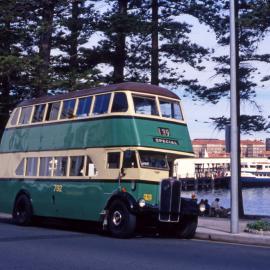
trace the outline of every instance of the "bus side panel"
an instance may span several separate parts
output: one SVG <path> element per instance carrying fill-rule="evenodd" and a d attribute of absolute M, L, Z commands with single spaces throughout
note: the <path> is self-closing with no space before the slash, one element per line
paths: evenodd
<path fill-rule="evenodd" d="M 17 193 L 20 188 L 21 184 L 19 181 L 13 181 L 9 179 L 1 179 L 0 182 L 0 194 L 1 192 L 0 201 L 0 212 L 8 213 L 11 214 L 13 210 L 14 201 Z"/>
<path fill-rule="evenodd" d="M 48 217 L 53 217 L 75 219 L 98 221 L 100 220 L 100 214 L 105 207 L 107 202 L 116 190 L 118 190 L 118 181 L 103 180 L 91 181 L 59 181 L 55 180 L 51 181 L 45 180 L 6 180 L 4 179 L 0 181 L 1 198 L 0 196 L 0 211 L 11 214 L 12 212 L 16 196 L 20 191 L 24 190 L 30 195 L 34 213 L 34 215 Z M 137 181 L 136 185 L 130 183 L 132 181 L 123 181 L 120 188 L 124 188 L 127 192 L 133 196 L 136 201 L 142 198 L 144 198 L 148 204 L 157 205 L 159 200 L 159 183 L 152 183 L 141 181 Z"/>
<path fill-rule="evenodd" d="M 192 153 L 192 146 L 187 127 L 185 124 L 178 123 L 171 123 L 167 121 L 163 121 L 139 118 L 107 118 L 105 119 L 97 119 L 89 121 L 84 121 L 60 122 L 56 124 L 48 124 L 33 126 L 8 129 L 4 133 L 1 146 L 1 151 L 6 152 L 41 151 L 51 150 L 72 149 L 106 147 L 137 146 L 152 147 L 162 149 Z M 160 128 L 164 129 L 168 131 L 167 135 L 160 135 Z"/>
<path fill-rule="evenodd" d="M 20 191 L 24 191 L 30 196 L 33 208 L 34 213 L 35 215 L 54 216 L 54 210 L 52 202 L 52 190 L 51 185 L 44 181 L 24 180 L 4 180 L 4 179 L 0 181 L 0 190 L 1 194 L 0 201 L 0 211 L 7 213 L 12 213 L 13 208 L 16 197 Z"/>

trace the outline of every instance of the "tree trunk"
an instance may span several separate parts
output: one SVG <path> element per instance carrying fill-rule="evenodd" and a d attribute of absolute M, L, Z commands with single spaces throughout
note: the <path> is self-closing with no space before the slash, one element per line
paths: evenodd
<path fill-rule="evenodd" d="M 125 41 L 126 43 L 126 33 L 124 32 L 125 26 L 121 25 L 122 26 L 118 26 L 119 31 L 117 33 L 115 47 L 115 54 L 113 64 L 114 69 L 113 74 L 113 82 L 116 83 L 123 82 L 124 80 L 124 71 L 126 56 Z M 127 14 L 127 7 L 128 1 L 126 0 L 119 0 L 118 2 L 119 8 L 118 12 L 119 16 L 126 16 Z"/>
<path fill-rule="evenodd" d="M 79 14 L 79 1 L 73 1 L 72 4 L 72 21 L 70 29 L 71 31 L 71 38 L 70 57 L 69 63 L 70 67 L 70 81 L 71 91 L 76 90 L 77 81 L 78 67 L 78 41 L 79 33 L 77 25 Z"/>
<path fill-rule="evenodd" d="M 34 96 L 39 96 L 47 94 L 48 88 L 49 75 L 50 58 L 51 46 L 52 38 L 53 24 L 54 9 L 57 1 L 53 0 L 42 0 L 42 13 L 41 32 L 39 46 L 39 54 L 40 60 L 39 69 L 37 90 Z"/>
<path fill-rule="evenodd" d="M 152 0 L 152 37 L 151 56 L 151 84 L 158 85 L 159 85 L 159 50 L 158 45 L 159 47 L 158 36 L 158 0 Z"/>

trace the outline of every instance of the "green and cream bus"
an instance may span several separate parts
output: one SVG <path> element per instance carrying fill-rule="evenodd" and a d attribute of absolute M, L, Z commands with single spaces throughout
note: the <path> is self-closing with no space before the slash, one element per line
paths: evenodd
<path fill-rule="evenodd" d="M 14 222 L 19 225 L 29 225 L 35 216 L 97 221 L 115 237 L 131 237 L 139 223 L 145 225 L 151 224 L 163 229 L 169 227 L 175 229 L 176 234 L 188 238 L 194 235 L 197 225 L 198 210 L 196 201 L 188 198 L 181 198 L 181 183 L 173 175 L 173 165 L 176 158 L 193 157 L 193 152 L 187 126 L 184 120 L 178 96 L 165 88 L 139 83 L 121 83 L 52 96 L 48 96 L 24 101 L 15 108 L 8 122 L 2 137 L 0 152 L 0 211 L 12 214 Z"/>

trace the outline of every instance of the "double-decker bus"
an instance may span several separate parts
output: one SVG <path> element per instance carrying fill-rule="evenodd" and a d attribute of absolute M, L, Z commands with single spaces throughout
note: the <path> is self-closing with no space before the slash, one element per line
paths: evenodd
<path fill-rule="evenodd" d="M 193 156 L 192 147 L 187 126 L 184 120 L 178 96 L 165 88 L 139 83 L 121 83 L 52 96 L 48 96 L 24 101 L 17 106 L 12 113 L 2 136 L 0 152 L 0 212 L 11 213 L 15 223 L 19 225 L 29 225 L 35 216 L 74 219 L 100 222 L 113 236 L 125 238 L 132 236 L 138 224 L 146 225 L 151 224 L 163 229 L 169 226 L 180 236 L 187 238 L 194 236 L 197 225 L 198 211 L 196 201 L 188 198 L 181 198 L 181 183 L 173 175 L 173 165 L 176 158 Z"/>

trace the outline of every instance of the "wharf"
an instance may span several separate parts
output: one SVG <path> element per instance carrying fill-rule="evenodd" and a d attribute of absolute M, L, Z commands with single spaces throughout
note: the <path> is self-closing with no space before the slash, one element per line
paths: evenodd
<path fill-rule="evenodd" d="M 186 191 L 199 190 L 217 189 L 224 188 L 230 188 L 230 182 L 231 178 L 227 176 L 228 177 L 221 177 L 213 178 L 209 177 L 195 178 L 180 178 L 180 179 L 182 183 L 182 190 Z M 262 179 L 250 178 L 241 177 L 241 183 L 242 187 L 247 187 L 251 188 L 256 187 L 270 187 L 270 177 L 266 179 Z"/>
<path fill-rule="evenodd" d="M 189 190 L 194 190 L 209 189 L 228 188 L 229 188 L 230 184 L 230 177 L 223 177 L 215 178 L 207 177 L 203 177 L 201 178 L 180 178 L 182 185 L 182 190 L 188 191 Z"/>

